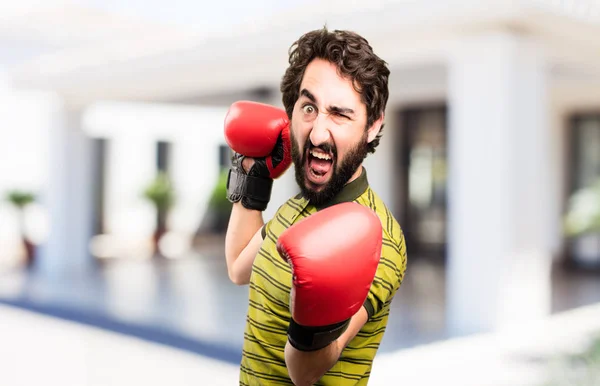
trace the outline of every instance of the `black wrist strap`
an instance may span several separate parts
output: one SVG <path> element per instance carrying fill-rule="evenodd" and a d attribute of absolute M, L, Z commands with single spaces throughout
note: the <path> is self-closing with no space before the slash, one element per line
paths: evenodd
<path fill-rule="evenodd" d="M 249 209 L 264 210 L 269 202 L 271 195 L 273 181 L 272 179 L 253 176 L 248 175 L 232 167 L 229 171 L 227 183 L 227 197 L 230 202 L 237 202 L 241 200 L 243 206 Z"/>
<path fill-rule="evenodd" d="M 288 329 L 288 339 L 291 345 L 298 350 L 303 351 L 315 351 L 324 348 L 337 339 L 348 327 L 350 320 L 347 320 L 336 324 L 324 326 L 314 327 L 303 326 L 298 324 L 292 319 L 291 320 Z"/>

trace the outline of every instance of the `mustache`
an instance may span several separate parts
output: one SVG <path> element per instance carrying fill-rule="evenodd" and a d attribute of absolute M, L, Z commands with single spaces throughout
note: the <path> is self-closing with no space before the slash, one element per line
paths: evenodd
<path fill-rule="evenodd" d="M 335 158 L 337 155 L 337 151 L 336 146 L 330 143 L 325 143 L 318 146 L 315 146 L 311 141 L 309 137 L 305 143 L 305 147 L 306 153 L 311 150 L 315 149 L 319 149 L 324 152 L 332 154 Z"/>

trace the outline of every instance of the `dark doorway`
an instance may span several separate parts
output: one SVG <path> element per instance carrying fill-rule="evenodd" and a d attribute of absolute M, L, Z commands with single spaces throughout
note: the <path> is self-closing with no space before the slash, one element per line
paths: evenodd
<path fill-rule="evenodd" d="M 595 184 L 600 183 L 600 113 L 583 113 L 572 116 L 569 123 L 568 132 L 569 153 L 568 158 L 568 190 L 567 199 L 572 198 L 574 194 L 590 188 Z M 581 229 L 581 232 L 567 239 L 567 265 L 571 267 L 600 272 L 600 232 L 593 230 L 585 231 Z"/>
<path fill-rule="evenodd" d="M 399 199 L 398 207 L 401 208 L 401 219 L 408 249 L 413 256 L 429 257 L 441 262 L 445 259 L 446 246 L 447 188 L 446 180 L 447 160 L 447 108 L 443 106 L 435 106 L 419 107 L 401 110 L 399 118 L 401 125 L 399 139 L 401 143 L 400 150 L 397 154 L 397 160 L 400 166 Z"/>
<path fill-rule="evenodd" d="M 220 145 L 219 148 L 219 166 L 220 170 L 222 170 L 230 167 L 231 165 L 231 161 L 232 151 L 229 147 L 228 145 Z"/>
<path fill-rule="evenodd" d="M 95 138 L 90 140 L 92 141 L 92 156 L 93 160 L 92 165 L 93 180 L 94 188 L 92 192 L 93 212 L 93 227 L 92 231 L 93 235 L 102 234 L 105 232 L 105 221 L 104 217 L 105 207 L 106 166 L 107 158 L 107 150 L 109 143 L 107 139 L 101 138 Z"/>
<path fill-rule="evenodd" d="M 171 146 L 171 142 L 162 141 L 158 141 L 156 147 L 157 145 L 156 156 L 157 156 L 156 161 L 156 167 L 158 172 L 163 172 L 168 174 L 169 173 Z"/>

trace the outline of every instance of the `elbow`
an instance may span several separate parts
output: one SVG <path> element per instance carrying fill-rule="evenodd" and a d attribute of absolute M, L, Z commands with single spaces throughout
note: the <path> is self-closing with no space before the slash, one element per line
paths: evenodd
<path fill-rule="evenodd" d="M 314 369 L 311 374 L 311 368 L 307 371 L 289 371 L 288 368 L 288 373 L 292 381 L 295 386 L 311 386 L 318 382 L 321 378 L 323 374 L 319 375 L 315 374 Z M 295 369 L 298 370 L 300 369 Z"/>
<path fill-rule="evenodd" d="M 290 378 L 295 386 L 311 386 L 318 382 L 319 381 L 321 377 L 319 377 L 315 376 L 311 377 L 305 374 L 293 374 L 295 375 L 290 374 Z"/>
<path fill-rule="evenodd" d="M 288 341 L 285 346 L 284 352 L 285 362 L 290 378 L 296 386 L 310 386 L 316 383 L 322 378 L 324 374 L 332 368 L 338 360 L 341 354 L 337 344 L 331 344 L 326 347 L 316 351 L 300 351 L 296 349 Z"/>
<path fill-rule="evenodd" d="M 240 272 L 232 267 L 228 269 L 228 274 L 230 281 L 239 286 L 245 285 L 249 283 L 249 278 L 244 277 L 244 275 L 240 274 Z"/>

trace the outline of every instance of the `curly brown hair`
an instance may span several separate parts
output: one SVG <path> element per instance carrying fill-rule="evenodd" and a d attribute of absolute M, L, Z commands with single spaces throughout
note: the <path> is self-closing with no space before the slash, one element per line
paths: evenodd
<path fill-rule="evenodd" d="M 305 33 L 289 49 L 289 65 L 282 79 L 280 87 L 282 94 L 282 101 L 288 116 L 291 119 L 294 106 L 299 96 L 300 87 L 306 67 L 315 58 L 323 59 L 335 64 L 341 75 L 351 79 L 355 89 L 361 96 L 362 102 L 366 105 L 367 115 L 367 128 L 371 127 L 374 122 L 384 114 L 389 94 L 388 87 L 389 70 L 386 62 L 373 53 L 372 48 L 366 39 L 354 32 L 338 30 L 330 31 L 324 28 Z M 375 139 L 368 144 L 368 152 L 373 153 L 379 144 L 384 124 Z"/>

